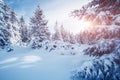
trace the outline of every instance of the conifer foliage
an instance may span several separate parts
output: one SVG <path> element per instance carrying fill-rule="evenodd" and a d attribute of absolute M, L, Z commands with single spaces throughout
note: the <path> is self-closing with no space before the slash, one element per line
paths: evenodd
<path fill-rule="evenodd" d="M 43 11 L 41 10 L 40 6 L 37 6 L 37 10 L 36 8 L 34 15 L 31 19 L 31 23 L 30 23 L 32 30 L 31 28 L 32 39 L 33 43 L 32 41 L 32 46 L 33 48 L 37 48 L 42 47 L 41 42 L 45 41 L 43 40 L 48 40 L 50 36 L 50 33 L 47 26 L 48 21 L 44 19 Z"/>
<path fill-rule="evenodd" d="M 20 41 L 21 39 L 20 44 L 23 45 L 24 44 L 28 44 L 29 43 L 31 38 L 30 34 L 30 30 L 26 24 L 23 16 L 20 18 L 19 24 L 20 28 Z"/>
<path fill-rule="evenodd" d="M 75 72 L 72 77 L 72 80 L 120 80 L 120 71 L 119 73 L 120 67 L 120 60 L 119 55 L 120 57 L 120 50 L 119 52 L 120 46 L 119 48 L 120 40 L 120 21 L 119 23 L 120 17 L 119 15 L 120 11 L 120 0 L 92 0 L 91 2 L 86 5 L 81 8 L 83 9 L 73 11 L 72 15 L 73 14 L 76 17 L 80 18 L 80 19 L 91 22 L 92 25 L 90 25 L 89 29 L 79 33 L 77 39 L 81 43 L 86 43 L 91 45 L 90 47 L 85 50 L 84 49 L 84 54 L 85 54 L 96 57 L 94 59 L 87 61 L 81 66 L 79 70 Z"/>
<path fill-rule="evenodd" d="M 8 6 L 2 1 L 0 1 L 0 48 L 5 49 L 3 48 L 10 47 L 11 43 L 10 38 L 11 38 L 11 34 L 9 26 L 9 18 L 10 20 L 9 10 Z"/>

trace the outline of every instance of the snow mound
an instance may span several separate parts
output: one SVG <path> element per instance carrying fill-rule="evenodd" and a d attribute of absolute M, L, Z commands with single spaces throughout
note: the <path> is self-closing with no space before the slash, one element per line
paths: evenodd
<path fill-rule="evenodd" d="M 33 63 L 38 62 L 42 60 L 39 56 L 31 55 L 23 57 L 22 62 L 23 63 Z"/>
<path fill-rule="evenodd" d="M 66 42 L 58 41 L 45 41 L 39 44 L 42 46 L 35 48 L 38 49 L 43 49 L 43 50 L 53 54 L 54 53 L 60 54 L 63 55 L 71 55 L 80 54 L 86 47 L 87 46 L 89 45 L 82 45 L 82 46 L 79 44 L 71 44 Z"/>

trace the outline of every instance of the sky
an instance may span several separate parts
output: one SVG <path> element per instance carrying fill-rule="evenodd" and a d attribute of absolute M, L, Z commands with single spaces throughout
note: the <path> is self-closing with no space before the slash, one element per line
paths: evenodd
<path fill-rule="evenodd" d="M 46 19 L 48 20 L 48 26 L 50 27 L 51 31 L 53 31 L 53 27 L 54 27 L 56 20 L 60 26 L 61 25 L 63 24 L 65 28 L 69 31 L 73 32 L 74 33 L 78 33 L 80 28 L 80 25 L 78 20 L 73 18 L 74 17 L 70 17 L 71 10 L 72 11 L 76 9 L 79 9 L 84 5 L 90 1 L 88 0 L 4 0 L 7 4 L 17 12 L 18 16 L 24 16 L 27 22 L 28 23 L 29 23 L 30 17 L 34 15 L 33 14 L 38 4 L 39 6 L 40 4 L 41 9 L 42 9 Z"/>

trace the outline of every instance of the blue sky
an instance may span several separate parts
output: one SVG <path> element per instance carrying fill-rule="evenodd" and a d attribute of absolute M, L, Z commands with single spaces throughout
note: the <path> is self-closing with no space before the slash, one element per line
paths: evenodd
<path fill-rule="evenodd" d="M 29 18 L 33 15 L 34 10 L 35 10 L 37 5 L 39 4 L 42 9 L 44 12 L 44 14 L 46 18 L 49 22 L 48 25 L 52 28 L 57 20 L 59 24 L 62 24 L 66 26 L 66 28 L 71 29 L 70 26 L 74 26 L 75 25 L 77 26 L 74 21 L 71 20 L 73 19 L 68 16 L 70 16 L 70 12 L 74 10 L 74 9 L 78 9 L 83 5 L 87 3 L 88 3 L 89 0 L 3 0 L 6 2 L 14 9 L 15 9 L 15 10 L 19 16 L 22 16 L 23 15 L 27 21 L 28 22 L 29 22 Z M 73 24 L 68 24 L 72 22 Z"/>

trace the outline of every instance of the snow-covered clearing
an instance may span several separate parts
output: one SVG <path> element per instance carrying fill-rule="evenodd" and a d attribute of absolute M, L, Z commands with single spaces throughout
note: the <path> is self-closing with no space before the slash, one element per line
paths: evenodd
<path fill-rule="evenodd" d="M 57 53 L 60 53 L 59 50 L 51 52 L 46 51 L 42 49 L 38 50 L 32 50 L 28 48 L 16 48 L 15 51 L 9 53 L 5 53 L 4 51 L 0 53 L 0 79 L 3 80 L 70 80 L 71 72 L 79 66 L 83 64 L 83 62 L 92 59 L 89 56 L 85 55 L 82 54 L 82 50 L 86 47 L 83 45 L 77 50 L 81 53 L 74 55 L 67 55 L 69 54 L 66 52 L 63 53 L 67 53 L 67 54 L 62 55 Z"/>

